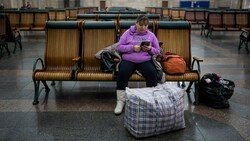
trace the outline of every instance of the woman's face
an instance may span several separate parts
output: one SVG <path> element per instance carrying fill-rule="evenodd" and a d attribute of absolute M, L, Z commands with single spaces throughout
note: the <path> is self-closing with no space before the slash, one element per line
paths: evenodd
<path fill-rule="evenodd" d="M 136 21 L 136 26 L 137 28 L 136 32 L 141 33 L 145 32 L 148 28 L 148 20 L 142 20 L 137 22 Z"/>

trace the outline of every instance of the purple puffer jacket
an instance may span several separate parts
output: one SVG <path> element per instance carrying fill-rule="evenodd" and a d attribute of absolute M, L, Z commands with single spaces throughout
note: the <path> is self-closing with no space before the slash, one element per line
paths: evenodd
<path fill-rule="evenodd" d="M 117 47 L 118 52 L 121 54 L 122 59 L 136 63 L 140 63 L 151 60 L 152 55 L 160 53 L 160 49 L 158 40 L 154 34 L 150 31 L 148 30 L 142 33 L 137 33 L 136 31 L 136 27 L 137 26 L 133 25 L 128 30 L 124 32 L 119 41 Z M 134 45 L 140 45 L 142 41 L 144 41 L 145 40 L 150 41 L 150 46 L 151 44 L 152 48 L 150 51 L 145 51 L 135 52 L 134 49 Z"/>

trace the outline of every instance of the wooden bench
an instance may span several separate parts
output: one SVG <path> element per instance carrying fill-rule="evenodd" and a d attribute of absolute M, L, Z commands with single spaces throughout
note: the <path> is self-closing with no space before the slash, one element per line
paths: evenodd
<path fill-rule="evenodd" d="M 81 45 L 81 22 L 75 21 L 51 21 L 46 23 L 46 44 L 44 58 L 38 58 L 35 62 L 33 68 L 33 72 L 32 76 L 34 84 L 35 91 L 33 104 L 38 104 L 39 90 L 40 82 L 42 82 L 45 87 L 46 93 L 50 90 L 45 81 L 72 81 L 74 76 L 74 72 L 75 62 L 73 59 L 78 57 Z M 42 69 L 37 67 L 42 66 Z"/>
<path fill-rule="evenodd" d="M 36 69 L 34 68 L 33 77 L 35 88 L 35 95 L 33 105 L 38 103 L 39 84 L 40 80 L 45 85 L 46 91 L 50 90 L 44 81 L 64 81 L 68 80 L 75 81 L 115 81 L 115 72 L 107 73 L 102 71 L 100 65 L 100 60 L 94 57 L 97 52 L 117 42 L 119 38 L 122 34 L 132 23 L 129 21 L 118 26 L 116 21 L 79 21 L 77 23 L 67 23 L 70 21 L 65 21 L 60 24 L 56 22 L 52 23 L 48 21 L 47 25 L 46 40 L 45 61 L 43 69 Z M 174 81 L 178 82 L 186 81 L 190 82 L 186 90 L 189 94 L 193 83 L 195 88 L 195 104 L 198 104 L 198 85 L 200 78 L 200 63 L 202 60 L 192 56 L 191 51 L 191 38 L 190 34 L 191 30 L 191 26 L 189 22 L 183 21 L 164 21 L 152 22 L 151 20 L 153 31 L 159 40 L 163 42 L 163 46 L 162 46 L 164 53 L 169 51 L 183 56 L 186 62 L 187 66 L 186 72 L 181 75 L 170 75 L 166 74 L 165 81 Z M 136 73 L 134 73 L 129 80 L 132 81 L 145 81 L 144 78 Z M 82 27 L 80 30 L 79 27 L 79 23 L 82 23 Z M 67 52 L 65 51 L 70 46 L 71 50 Z M 65 27 L 72 28 L 69 32 Z M 78 54 L 77 51 L 80 44 L 80 48 Z M 69 41 L 69 39 L 74 39 L 73 41 Z M 116 33 L 120 30 L 120 34 Z M 78 64 L 76 68 L 73 66 Z M 197 69 L 193 68 L 197 65 Z M 78 39 L 80 35 L 82 38 Z M 71 60 L 75 57 L 74 61 Z M 41 61 L 43 59 L 37 59 Z M 73 62 L 77 60 L 77 63 Z M 35 64 L 37 64 L 37 60 Z"/>
<path fill-rule="evenodd" d="M 191 22 L 193 24 L 204 24 L 206 21 L 206 10 L 198 9 L 186 9 L 185 12 L 184 20 Z"/>
<path fill-rule="evenodd" d="M 241 31 L 242 28 L 246 29 L 250 29 L 250 22 L 249 20 L 250 12 L 246 11 L 223 11 L 216 10 L 212 11 L 208 11 L 208 15 L 206 23 L 202 25 L 201 34 L 202 36 L 203 34 L 207 37 L 211 37 L 213 31 Z M 207 34 L 206 32 L 207 30 Z"/>
<path fill-rule="evenodd" d="M 8 42 L 14 42 L 15 46 L 14 45 L 13 53 L 15 53 L 17 46 L 18 44 L 20 48 L 22 51 L 21 35 L 19 31 L 17 30 L 13 30 L 11 27 L 10 21 L 8 16 L 6 14 L 0 13 L 0 26 L 1 24 L 0 29 L 0 44 L 1 54 L 3 50 L 1 49 L 5 48 L 8 54 L 10 55 L 10 52 L 8 46 Z"/>

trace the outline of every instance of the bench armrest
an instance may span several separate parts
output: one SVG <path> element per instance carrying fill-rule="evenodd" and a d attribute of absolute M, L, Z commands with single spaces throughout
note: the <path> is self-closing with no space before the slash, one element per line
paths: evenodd
<path fill-rule="evenodd" d="M 21 38 L 20 30 L 15 29 L 17 30 L 13 30 L 14 39 L 18 39 Z"/>
<path fill-rule="evenodd" d="M 80 56 L 78 57 L 72 59 L 72 60 L 77 62 L 80 61 L 81 57 Z"/>
<path fill-rule="evenodd" d="M 243 36 L 247 38 L 249 37 L 249 31 L 247 31 L 247 30 L 243 28 L 242 30 L 241 28 L 242 31 L 240 35 L 241 36 Z"/>
<path fill-rule="evenodd" d="M 76 57 L 71 60 L 74 61 L 73 71 L 75 71 L 79 69 L 79 65 L 81 58 L 80 56 Z"/>
<path fill-rule="evenodd" d="M 242 30 L 241 28 L 242 32 L 248 32 L 246 29 L 242 28 Z"/>
<path fill-rule="evenodd" d="M 201 72 L 200 67 L 200 62 L 203 62 L 203 60 L 199 58 L 195 57 L 193 57 L 192 66 L 191 66 L 193 71 L 194 67 L 195 62 L 196 63 L 198 68 L 198 71 Z"/>
<path fill-rule="evenodd" d="M 44 63 L 42 59 L 43 58 L 39 58 L 35 60 L 33 67 L 33 72 L 38 69 L 36 68 L 39 61 L 41 63 L 42 67 L 43 70 L 44 68 Z"/>

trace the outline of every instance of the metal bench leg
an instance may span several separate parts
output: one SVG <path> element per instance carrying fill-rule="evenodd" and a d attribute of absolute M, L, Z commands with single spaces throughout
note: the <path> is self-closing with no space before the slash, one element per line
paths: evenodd
<path fill-rule="evenodd" d="M 240 39 L 239 48 L 238 46 L 238 50 L 239 52 L 243 43 L 243 40 Z"/>
<path fill-rule="evenodd" d="M 249 53 L 248 42 L 247 41 L 243 41 L 245 45 L 247 52 L 248 53 Z"/>
<path fill-rule="evenodd" d="M 39 89 L 40 81 L 33 80 L 34 84 L 35 91 L 34 96 L 34 98 L 33 105 L 37 105 L 39 103 L 38 99 L 39 95 Z"/>
<path fill-rule="evenodd" d="M 18 41 L 20 49 L 21 50 L 22 50 L 22 46 L 21 39 L 18 40 Z"/>
<path fill-rule="evenodd" d="M 195 101 L 194 102 L 193 101 L 194 105 L 198 105 L 199 103 L 198 99 L 199 97 L 199 92 L 198 94 L 199 86 L 199 82 L 197 81 L 193 81 L 195 82 L 191 81 L 189 84 L 189 85 L 186 90 L 187 93 L 190 99 L 191 99 L 190 96 L 191 88 L 194 83 L 194 97 Z"/>
<path fill-rule="evenodd" d="M 15 53 L 17 47 L 17 43 L 19 46 L 21 51 L 22 49 L 21 39 L 19 39 L 15 41 L 15 45 L 14 48 L 13 53 Z"/>
<path fill-rule="evenodd" d="M 55 81 L 52 81 L 51 84 L 51 86 L 55 86 Z"/>
<path fill-rule="evenodd" d="M 201 37 L 203 34 L 203 30 L 205 30 L 202 24 L 201 31 Z"/>
<path fill-rule="evenodd" d="M 182 83 L 181 87 L 184 88 L 186 87 L 185 81 L 182 81 Z"/>
<path fill-rule="evenodd" d="M 33 80 L 34 84 L 35 90 L 34 98 L 33 105 L 37 105 L 39 103 L 38 99 L 42 89 L 40 91 L 39 88 L 40 84 L 40 80 L 35 81 L 37 80 Z M 46 81 L 43 80 L 41 81 L 45 87 L 45 91 L 47 94 L 50 90 L 46 82 Z"/>
<path fill-rule="evenodd" d="M 47 84 L 46 81 L 42 80 L 42 82 L 45 87 L 46 94 L 47 93 L 51 90 L 50 89 Z"/>
<path fill-rule="evenodd" d="M 3 45 L 3 46 L 6 50 L 8 54 L 9 56 L 10 54 L 10 52 L 8 48 L 8 44 L 5 42 Z"/>
<path fill-rule="evenodd" d="M 194 96 L 195 98 L 194 105 L 198 105 L 199 103 L 199 92 L 198 94 L 199 88 L 199 82 L 197 81 L 194 82 L 195 89 Z"/>
<path fill-rule="evenodd" d="M 191 88 L 191 87 L 193 83 L 193 82 L 192 80 L 189 84 L 189 85 L 186 90 L 186 91 L 189 95 Z"/>
<path fill-rule="evenodd" d="M 177 82 L 177 87 L 180 87 L 180 81 Z"/>

